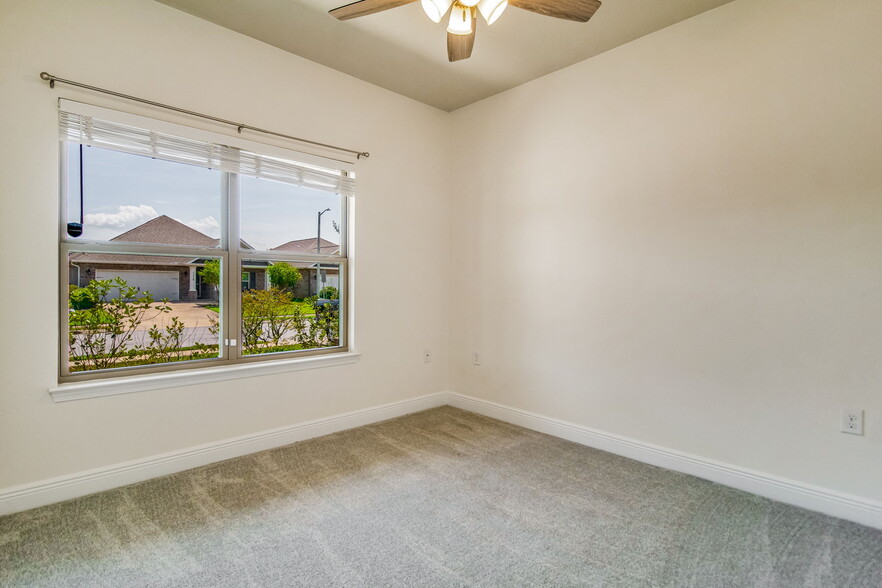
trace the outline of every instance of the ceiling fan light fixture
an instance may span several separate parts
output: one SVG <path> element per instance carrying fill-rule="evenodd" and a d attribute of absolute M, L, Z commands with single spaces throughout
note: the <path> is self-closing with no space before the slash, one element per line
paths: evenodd
<path fill-rule="evenodd" d="M 461 4 L 457 0 L 453 5 L 447 30 L 447 32 L 456 35 L 470 35 L 472 31 L 472 9 Z"/>
<path fill-rule="evenodd" d="M 518 8 L 541 15 L 582 23 L 588 22 L 600 7 L 603 0 L 421 0 L 422 7 L 428 17 L 435 23 L 439 23 L 448 11 L 450 15 L 446 38 L 448 62 L 456 62 L 471 57 L 476 35 L 478 11 L 489 25 L 498 20 L 509 3 Z M 342 21 L 365 16 L 416 2 L 416 0 L 356 0 L 328 11 L 330 15 Z"/>
<path fill-rule="evenodd" d="M 493 24 L 501 15 L 504 11 L 508 4 L 507 0 L 480 0 L 477 6 L 480 12 L 488 24 L 489 25 Z"/>
<path fill-rule="evenodd" d="M 422 7 L 427 16 L 435 23 L 439 23 L 452 4 L 454 0 L 421 0 Z"/>

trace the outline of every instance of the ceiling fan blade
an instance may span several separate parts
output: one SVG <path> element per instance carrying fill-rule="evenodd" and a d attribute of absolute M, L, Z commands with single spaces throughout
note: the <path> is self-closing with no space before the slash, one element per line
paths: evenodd
<path fill-rule="evenodd" d="M 447 40 L 448 56 L 449 62 L 453 62 L 470 58 L 473 48 L 476 34 L 477 22 L 473 13 L 471 34 L 466 35 L 462 35 L 447 33 Z"/>
<path fill-rule="evenodd" d="M 447 33 L 448 58 L 450 62 L 453 62 L 466 59 L 470 57 L 473 49 L 475 37 L 474 29 L 470 35 L 458 35 Z"/>
<path fill-rule="evenodd" d="M 600 0 L 508 0 L 509 5 L 543 15 L 579 22 L 587 22 L 601 6 Z"/>
<path fill-rule="evenodd" d="M 339 7 L 329 11 L 330 14 L 339 20 L 347 20 L 387 10 L 415 2 L 417 0 L 360 0 L 355 2 Z"/>

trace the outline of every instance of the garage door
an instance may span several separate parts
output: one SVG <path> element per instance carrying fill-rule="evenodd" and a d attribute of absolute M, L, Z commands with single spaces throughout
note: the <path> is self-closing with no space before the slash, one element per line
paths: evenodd
<path fill-rule="evenodd" d="M 172 271 L 134 271 L 112 270 L 96 270 L 96 279 L 106 280 L 118 277 L 126 281 L 128 285 L 140 288 L 141 292 L 149 292 L 155 300 L 166 298 L 171 301 L 179 301 L 179 273 Z M 114 291 L 111 296 L 118 297 L 118 291 Z"/>

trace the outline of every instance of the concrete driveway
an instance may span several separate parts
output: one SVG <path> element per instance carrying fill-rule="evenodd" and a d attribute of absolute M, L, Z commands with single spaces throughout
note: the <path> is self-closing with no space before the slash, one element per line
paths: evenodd
<path fill-rule="evenodd" d="M 205 308 L 199 304 L 190 302 L 167 302 L 167 306 L 171 307 L 171 311 L 164 313 L 157 310 L 148 311 L 138 330 L 149 330 L 153 325 L 163 328 L 171 323 L 172 318 L 177 318 L 188 328 L 209 327 L 211 318 L 218 319 L 218 313 Z M 153 303 L 150 307 L 157 308 L 162 303 Z"/>
<path fill-rule="evenodd" d="M 218 335 L 211 333 L 209 329 L 212 324 L 211 319 L 217 320 L 219 316 L 216 312 L 205 308 L 199 304 L 190 302 L 169 302 L 165 304 L 171 308 L 170 312 L 161 312 L 157 310 L 152 310 L 147 312 L 144 319 L 134 333 L 129 346 L 138 345 L 148 345 L 150 340 L 146 332 L 153 326 L 163 329 L 170 324 L 173 318 L 178 318 L 185 326 L 182 336 L 183 345 L 192 345 L 196 343 L 201 343 L 209 345 L 218 345 Z M 151 308 L 157 308 L 162 303 L 152 303 Z"/>

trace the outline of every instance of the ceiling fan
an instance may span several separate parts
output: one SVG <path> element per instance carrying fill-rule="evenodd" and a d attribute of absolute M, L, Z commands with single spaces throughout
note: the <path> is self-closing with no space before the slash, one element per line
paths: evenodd
<path fill-rule="evenodd" d="M 495 23 L 508 4 L 513 6 L 543 15 L 579 22 L 587 22 L 601 5 L 601 0 L 421 0 L 422 7 L 429 18 L 434 22 L 438 23 L 450 9 L 450 17 L 447 32 L 448 58 L 450 62 L 466 59 L 470 57 L 474 44 L 478 11 L 489 25 Z M 334 9 L 328 12 L 339 20 L 348 20 L 412 3 L 417 0 L 360 0 Z"/>

